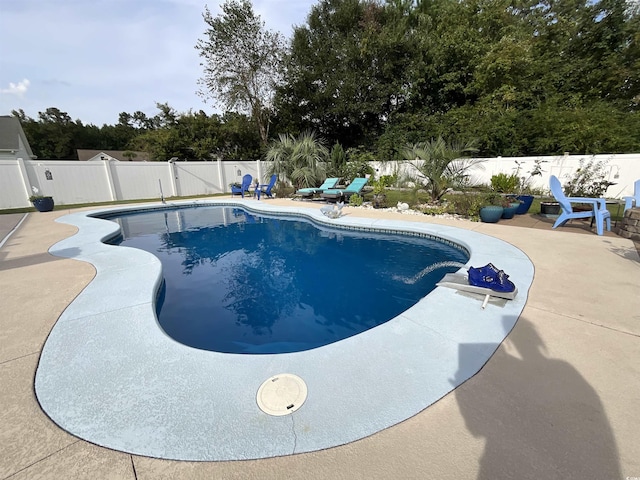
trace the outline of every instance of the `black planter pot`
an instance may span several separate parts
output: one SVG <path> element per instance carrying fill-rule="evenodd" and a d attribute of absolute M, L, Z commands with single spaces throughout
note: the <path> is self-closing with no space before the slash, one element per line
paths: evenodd
<path fill-rule="evenodd" d="M 541 215 L 556 216 L 560 214 L 560 207 L 559 203 L 551 202 L 542 202 L 540 205 L 541 211 Z"/>
<path fill-rule="evenodd" d="M 32 203 L 36 209 L 40 212 L 46 212 L 54 210 L 54 201 L 52 197 L 43 197 L 39 198 L 33 200 Z"/>

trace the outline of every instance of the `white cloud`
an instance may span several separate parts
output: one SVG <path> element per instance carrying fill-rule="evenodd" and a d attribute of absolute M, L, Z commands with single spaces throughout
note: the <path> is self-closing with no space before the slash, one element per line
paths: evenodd
<path fill-rule="evenodd" d="M 0 89 L 0 93 L 5 94 L 15 95 L 21 97 L 27 92 L 30 82 L 28 79 L 24 79 L 16 84 L 9 81 L 9 88 L 4 89 Z"/>
<path fill-rule="evenodd" d="M 224 0 L 0 0 L 0 30 L 6 38 L 20 39 L 14 42 L 0 42 L 0 115 L 7 115 L 12 110 L 23 109 L 28 116 L 35 117 L 38 112 L 54 106 L 74 118 L 97 125 L 117 123 L 119 112 L 132 113 L 139 110 L 150 116 L 157 114 L 156 102 L 167 103 L 179 112 L 202 109 L 209 113 L 216 112 L 198 96 L 198 79 L 204 74 L 195 44 L 203 37 L 207 27 L 202 18 L 205 4 L 209 4 L 212 15 L 217 15 Z M 255 10 L 265 22 L 268 29 L 277 30 L 289 37 L 293 25 L 303 24 L 314 0 L 253 0 Z M 29 25 L 29 34 L 24 34 L 23 25 Z M 23 78 L 22 82 L 10 83 Z"/>

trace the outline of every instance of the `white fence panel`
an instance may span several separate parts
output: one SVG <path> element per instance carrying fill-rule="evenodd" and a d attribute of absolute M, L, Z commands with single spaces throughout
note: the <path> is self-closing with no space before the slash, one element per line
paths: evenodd
<path fill-rule="evenodd" d="M 36 186 L 41 195 L 52 196 L 56 204 L 74 204 L 99 202 L 112 200 L 105 168 L 103 162 L 84 162 L 81 169 L 77 161 L 64 161 L 46 160 L 44 161 L 25 161 L 25 166 L 31 185 Z"/>
<path fill-rule="evenodd" d="M 207 194 L 219 194 L 224 192 L 223 183 L 220 178 L 220 174 L 217 162 L 177 162 L 172 164 L 173 172 L 176 185 L 176 194 L 179 196 L 189 196 Z"/>
<path fill-rule="evenodd" d="M 162 193 L 165 197 L 216 194 L 229 192 L 231 183 L 240 182 L 246 173 L 263 183 L 267 182 L 267 162 L 255 161 L 221 162 L 128 162 L 106 161 L 85 162 L 44 160 L 19 160 L 0 160 L 0 209 L 20 208 L 30 206 L 31 185 L 37 187 L 42 195 L 53 195 L 56 205 L 99 202 L 117 200 L 160 199 Z M 537 159 L 542 162 L 543 175 L 531 178 L 531 186 L 548 191 L 549 175 L 557 175 L 563 183 L 578 167 L 580 161 L 605 161 L 608 169 L 608 180 L 614 183 L 606 193 L 606 197 L 615 198 L 633 194 L 633 184 L 640 176 L 640 154 L 614 155 L 572 155 L 525 157 L 511 157 L 483 159 L 482 168 L 472 171 L 473 183 L 489 184 L 491 176 L 501 172 L 509 174 L 517 171 L 519 176 L 527 177 Z M 371 162 L 377 177 L 403 171 L 415 176 L 415 170 L 405 162 Z"/>
<path fill-rule="evenodd" d="M 27 190 L 19 164 L 17 160 L 0 160 L 0 195 L 1 199 L 0 208 L 22 208 L 30 205 L 27 198 L 33 193 Z"/>
<path fill-rule="evenodd" d="M 609 198 L 620 198 L 624 196 L 633 195 L 635 181 L 640 178 L 640 154 L 610 154 L 606 155 L 569 155 L 547 156 L 513 157 L 481 158 L 482 164 L 469 172 L 471 185 L 490 184 L 491 176 L 501 173 L 511 174 L 517 172 L 519 177 L 529 177 L 536 161 L 541 161 L 542 175 L 531 177 L 530 182 L 531 187 L 542 189 L 545 193 L 549 191 L 549 179 L 551 175 L 556 175 L 564 184 L 579 167 L 581 159 L 585 164 L 591 161 L 598 162 L 603 161 L 606 165 L 607 172 L 606 179 L 614 184 L 606 191 L 605 196 Z M 397 172 L 406 173 L 415 177 L 416 170 L 405 162 L 397 162 L 372 162 L 372 166 L 376 171 L 376 177 L 383 175 L 391 175 Z"/>
<path fill-rule="evenodd" d="M 257 161 L 240 161 L 236 162 L 222 162 L 223 178 L 225 180 L 224 191 L 229 193 L 230 189 L 229 185 L 236 182 L 241 183 L 243 175 L 250 174 L 253 182 L 257 177 L 261 183 L 263 183 L 262 172 L 264 169 L 263 162 Z"/>
<path fill-rule="evenodd" d="M 115 161 L 110 163 L 111 169 L 111 173 L 113 180 L 117 199 L 122 200 L 127 199 L 144 199 L 161 198 L 161 189 L 164 196 L 167 197 L 172 196 L 172 175 L 171 164 L 162 162 L 117 162 Z"/>

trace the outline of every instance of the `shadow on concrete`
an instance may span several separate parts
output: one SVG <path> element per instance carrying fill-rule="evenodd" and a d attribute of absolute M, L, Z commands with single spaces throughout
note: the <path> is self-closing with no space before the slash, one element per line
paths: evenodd
<path fill-rule="evenodd" d="M 605 242 L 609 244 L 609 250 L 613 253 L 625 259 L 633 261 L 637 263 L 640 262 L 640 243 L 636 242 L 632 246 L 626 247 L 622 247 L 616 246 L 611 244 L 611 242 Z"/>
<path fill-rule="evenodd" d="M 486 438 L 484 452 L 479 465 L 478 480 L 543 478 L 548 479 L 622 479 L 615 438 L 598 394 L 571 364 L 565 361 L 548 357 L 545 353 L 545 347 L 533 324 L 521 317 L 511 334 L 481 371 L 455 391 L 456 399 L 468 429 L 474 436 Z M 462 344 L 459 349 L 460 371 L 464 371 L 465 362 L 473 361 L 473 352 L 478 352 L 478 344 Z"/>
<path fill-rule="evenodd" d="M 53 255 L 49 252 L 45 252 L 18 257 L 6 260 L 7 252 L 0 252 L 0 271 L 4 271 L 19 268 L 63 260 L 66 258 L 73 258 L 81 252 L 78 248 L 74 247 L 58 251 L 62 255 Z"/>

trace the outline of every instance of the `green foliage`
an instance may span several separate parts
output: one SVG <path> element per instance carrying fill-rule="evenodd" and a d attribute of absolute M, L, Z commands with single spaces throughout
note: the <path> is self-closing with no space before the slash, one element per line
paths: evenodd
<path fill-rule="evenodd" d="M 595 162 L 591 160 L 585 163 L 584 159 L 580 159 L 579 167 L 564 185 L 564 191 L 565 195 L 573 197 L 602 197 L 610 185 L 615 185 L 607 179 L 609 172 L 606 165 L 606 162 L 602 161 Z"/>
<path fill-rule="evenodd" d="M 363 197 L 362 197 L 358 194 L 354 194 L 349 197 L 349 205 L 352 206 L 361 206 L 363 203 Z"/>
<path fill-rule="evenodd" d="M 329 153 L 322 140 L 313 132 L 305 132 L 296 137 L 290 135 L 280 134 L 279 139 L 272 141 L 266 154 L 266 160 L 272 162 L 267 169 L 269 175 L 276 174 L 281 181 L 285 179 L 291 181 L 296 189 L 308 187 L 317 187 L 326 176 L 325 165 Z"/>
<path fill-rule="evenodd" d="M 369 175 L 373 175 L 375 170 L 370 166 L 367 160 L 362 159 L 362 160 L 349 161 L 344 167 L 342 177 L 345 182 L 351 182 L 355 178 L 363 178 Z"/>
<path fill-rule="evenodd" d="M 329 166 L 327 170 L 327 175 L 335 177 L 341 177 L 344 168 L 347 160 L 346 154 L 343 148 L 340 144 L 336 142 L 332 148 L 330 154 L 330 162 Z"/>
<path fill-rule="evenodd" d="M 272 193 L 278 198 L 286 198 L 291 196 L 295 192 L 295 188 L 292 187 L 285 182 L 277 181 L 275 185 L 272 190 Z"/>
<path fill-rule="evenodd" d="M 205 39 L 198 40 L 196 48 L 203 59 L 204 75 L 199 84 L 205 89 L 200 93 L 206 97 L 210 97 L 226 110 L 246 113 L 255 121 L 263 145 L 267 145 L 269 120 L 271 116 L 276 85 L 280 83 L 283 72 L 282 59 L 284 55 L 283 37 L 279 33 L 266 30 L 260 16 L 255 14 L 250 0 L 227 0 L 221 5 L 222 13 L 214 18 L 206 6 L 203 16 L 208 28 L 205 33 Z"/>
<path fill-rule="evenodd" d="M 438 215 L 443 215 L 449 213 L 451 213 L 449 205 L 427 205 L 421 207 L 420 210 L 424 214 L 433 216 Z"/>
<path fill-rule="evenodd" d="M 491 179 L 491 188 L 495 191 L 501 193 L 516 193 L 520 186 L 520 179 L 516 173 L 509 175 L 503 173 L 499 173 L 492 176 Z"/>
<path fill-rule="evenodd" d="M 371 145 L 384 130 L 386 119 L 403 109 L 409 102 L 414 62 L 420 58 L 421 52 L 417 37 L 408 33 L 413 29 L 404 2 L 385 3 L 366 0 L 321 0 L 312 6 L 306 24 L 295 28 L 288 60 L 288 74 L 278 93 L 279 114 L 303 129 L 319 126 L 323 135 L 348 147 L 363 144 Z"/>
<path fill-rule="evenodd" d="M 622 0 L 522 3 L 499 0 L 490 2 L 437 0 L 414 2 L 384 2 L 320 0 L 312 9 L 307 24 L 295 30 L 290 59 L 290 73 L 278 95 L 281 115 L 293 129 L 311 125 L 346 146 L 361 144 L 375 152 L 379 159 L 402 159 L 402 145 L 422 142 L 438 136 L 476 141 L 481 156 L 574 153 L 634 152 L 640 148 L 640 37 L 640 10 Z"/>
<path fill-rule="evenodd" d="M 447 143 L 442 137 L 438 138 L 430 141 L 407 146 L 405 150 L 405 159 L 418 171 L 419 180 L 424 181 L 424 187 L 430 195 L 432 202 L 437 203 L 450 188 L 465 184 L 470 170 L 478 165 L 480 160 L 466 159 L 462 157 L 476 151 L 472 144 L 459 142 Z"/>
<path fill-rule="evenodd" d="M 447 213 L 455 214 L 474 219 L 478 219 L 480 208 L 485 205 L 485 198 L 481 195 L 469 193 L 452 195 L 447 197 Z"/>
<path fill-rule="evenodd" d="M 479 198 L 481 206 L 495 206 L 508 207 L 511 202 L 507 197 L 500 194 L 493 192 L 489 192 L 491 193 L 487 193 L 479 195 Z"/>

